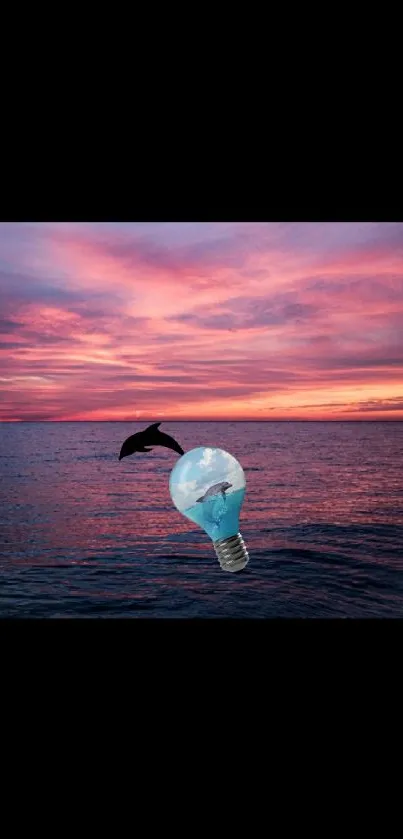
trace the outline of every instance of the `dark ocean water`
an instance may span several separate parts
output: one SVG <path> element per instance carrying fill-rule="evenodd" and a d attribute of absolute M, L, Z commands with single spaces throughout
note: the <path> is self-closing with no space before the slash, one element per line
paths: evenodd
<path fill-rule="evenodd" d="M 161 428 L 176 438 L 185 450 L 204 445 L 223 448 L 233 454 L 244 468 L 247 484 L 240 529 L 251 556 L 246 570 L 234 575 L 220 570 L 210 538 L 173 508 L 168 489 L 169 474 L 177 459 L 176 453 L 163 449 L 117 461 L 122 440 L 148 423 L 30 423 L 0 424 L 0 617 L 215 617 L 238 618 L 303 617 L 401 617 L 403 613 L 403 422 L 377 423 L 164 423 Z"/>

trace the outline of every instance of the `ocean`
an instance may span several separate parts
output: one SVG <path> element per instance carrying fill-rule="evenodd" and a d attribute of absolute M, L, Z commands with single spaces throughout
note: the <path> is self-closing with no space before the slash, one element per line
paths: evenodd
<path fill-rule="evenodd" d="M 18 618 L 370 618 L 403 617 L 403 422 L 163 422 L 160 429 L 176 438 L 185 451 L 199 446 L 218 447 L 234 455 L 245 469 L 246 491 L 240 517 L 240 529 L 250 555 L 249 565 L 236 575 L 221 571 L 209 536 L 174 507 L 169 492 L 169 475 L 179 456 L 162 447 L 118 461 L 119 448 L 126 437 L 150 423 L 48 422 L 39 423 L 0 423 L 0 617 Z"/>

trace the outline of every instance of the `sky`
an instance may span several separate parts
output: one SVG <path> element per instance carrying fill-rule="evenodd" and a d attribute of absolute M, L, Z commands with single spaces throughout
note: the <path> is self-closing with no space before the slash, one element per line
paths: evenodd
<path fill-rule="evenodd" d="M 302 222 L 210 223 L 0 223 L 0 421 L 69 420 L 134 420 L 297 419 L 322 420 L 403 419 L 403 223 Z"/>

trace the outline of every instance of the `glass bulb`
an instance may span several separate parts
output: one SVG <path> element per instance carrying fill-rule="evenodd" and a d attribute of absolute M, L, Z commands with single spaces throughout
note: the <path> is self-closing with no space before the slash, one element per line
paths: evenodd
<path fill-rule="evenodd" d="M 244 498 L 246 486 L 245 476 L 242 467 L 232 455 L 225 451 L 215 448 L 197 447 L 180 457 L 170 475 L 169 487 L 172 500 L 177 509 L 186 517 L 200 526 L 212 540 L 221 568 L 233 572 L 242 570 L 250 560 L 239 529 L 239 517 Z"/>

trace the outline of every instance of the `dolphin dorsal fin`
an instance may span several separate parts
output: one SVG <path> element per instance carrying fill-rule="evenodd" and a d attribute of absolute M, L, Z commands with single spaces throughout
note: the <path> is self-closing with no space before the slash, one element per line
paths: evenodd
<path fill-rule="evenodd" d="M 161 424 L 161 422 L 158 422 L 151 425 L 146 429 L 147 431 L 153 429 L 157 429 Z"/>

